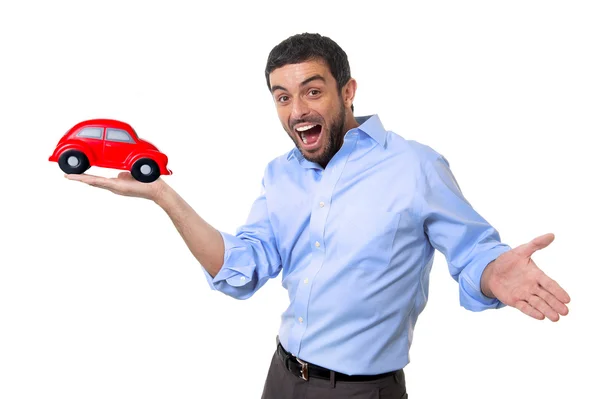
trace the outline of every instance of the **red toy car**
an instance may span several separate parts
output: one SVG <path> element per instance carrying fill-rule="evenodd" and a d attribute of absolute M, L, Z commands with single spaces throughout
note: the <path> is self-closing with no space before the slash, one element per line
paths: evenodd
<path fill-rule="evenodd" d="M 168 158 L 152 144 L 139 138 L 133 128 L 127 123 L 109 119 L 95 119 L 81 122 L 70 129 L 59 141 L 53 154 L 49 157 L 49 161 L 58 162 L 60 168 L 67 174 L 82 174 L 92 166 L 119 169 L 130 170 L 133 177 L 140 182 L 149 183 L 155 181 L 161 175 L 171 175 L 172 171 L 167 168 Z"/>

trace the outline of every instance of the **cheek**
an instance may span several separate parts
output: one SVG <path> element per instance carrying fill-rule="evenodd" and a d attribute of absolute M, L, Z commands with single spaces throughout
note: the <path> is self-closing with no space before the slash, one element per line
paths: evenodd
<path fill-rule="evenodd" d="M 282 127 L 287 134 L 293 137 L 293 132 L 290 131 L 289 122 L 289 117 L 288 113 L 284 112 L 278 110 L 278 116 Z"/>
<path fill-rule="evenodd" d="M 278 107 L 277 109 L 277 113 L 279 118 L 281 122 L 286 128 L 287 129 L 288 128 L 289 118 L 289 113 L 286 109 L 282 107 Z"/>
<path fill-rule="evenodd" d="M 318 104 L 315 104 L 312 108 L 312 113 L 319 116 L 326 125 L 329 126 L 336 116 L 335 111 L 335 105 L 328 101 L 324 99 L 323 101 Z"/>

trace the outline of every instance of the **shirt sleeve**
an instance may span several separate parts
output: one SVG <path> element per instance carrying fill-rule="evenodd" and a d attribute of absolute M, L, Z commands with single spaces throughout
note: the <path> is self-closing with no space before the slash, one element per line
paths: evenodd
<path fill-rule="evenodd" d="M 446 159 L 438 153 L 434 157 L 424 161 L 424 175 L 422 191 L 422 212 L 424 229 L 432 246 L 446 257 L 450 273 L 459 284 L 460 305 L 472 312 L 504 307 L 506 305 L 494 298 L 489 298 L 483 294 L 480 287 L 481 277 L 486 266 L 504 252 L 511 250 L 511 247 L 501 242 L 499 232 L 478 214 L 463 195 Z"/>
<path fill-rule="evenodd" d="M 277 248 L 276 239 L 273 232 L 268 215 L 265 185 L 263 177 L 260 196 L 254 202 L 245 224 L 238 228 L 235 235 L 220 231 L 224 243 L 224 264 L 214 278 L 203 268 L 210 287 L 236 299 L 246 299 L 250 297 L 270 279 L 278 275 L 282 267 L 281 259 Z"/>

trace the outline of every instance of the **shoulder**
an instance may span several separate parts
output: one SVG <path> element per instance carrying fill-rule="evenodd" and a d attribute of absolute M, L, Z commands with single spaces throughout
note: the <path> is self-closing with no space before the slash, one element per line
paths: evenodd
<path fill-rule="evenodd" d="M 409 160 L 416 168 L 421 171 L 433 163 L 441 161 L 448 164 L 447 160 L 439 151 L 435 149 L 429 144 L 419 140 L 405 138 L 398 134 L 390 131 L 388 135 L 388 146 L 393 152 L 402 154 L 402 158 Z"/>
<path fill-rule="evenodd" d="M 430 145 L 421 141 L 413 140 L 406 140 L 406 145 L 414 155 L 418 159 L 422 162 L 428 162 L 433 161 L 443 156 L 440 152 L 435 149 Z"/>
<path fill-rule="evenodd" d="M 275 180 L 279 176 L 285 175 L 291 172 L 294 165 L 294 159 L 289 158 L 293 156 L 294 148 L 282 154 L 277 156 L 269 161 L 265 167 L 264 174 L 264 179 L 265 183 L 271 182 Z"/>

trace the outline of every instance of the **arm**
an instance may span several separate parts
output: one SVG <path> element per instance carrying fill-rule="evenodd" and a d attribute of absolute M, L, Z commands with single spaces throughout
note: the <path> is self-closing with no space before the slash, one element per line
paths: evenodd
<path fill-rule="evenodd" d="M 202 219 L 184 199 L 169 186 L 164 183 L 164 187 L 161 194 L 155 198 L 155 201 L 168 215 L 191 252 L 198 261 L 205 269 L 212 278 L 221 270 L 224 259 L 224 241 L 219 231 Z"/>
<path fill-rule="evenodd" d="M 246 224 L 238 230 L 237 234 L 233 235 L 218 231 L 204 220 L 163 180 L 159 179 L 152 183 L 139 183 L 127 172 L 121 172 L 117 178 L 110 179 L 88 175 L 65 175 L 68 179 L 80 181 L 95 187 L 103 188 L 120 195 L 144 198 L 154 201 L 167 213 L 193 255 L 203 267 L 211 289 L 218 290 L 237 299 L 246 299 L 251 296 L 271 278 L 276 277 L 281 269 L 281 263 L 274 234 L 271 229 L 266 202 L 264 187 L 261 195 L 254 203 Z"/>
<path fill-rule="evenodd" d="M 207 279 L 210 287 L 238 299 L 248 299 L 270 279 L 276 277 L 282 269 L 282 264 L 275 235 L 272 229 L 269 216 L 264 182 L 263 178 L 262 192 L 252 205 L 251 210 L 245 224 L 238 228 L 236 234 L 231 234 L 220 232 L 224 246 L 224 256 L 223 265 L 218 273 L 212 277 L 205 269 Z"/>
<path fill-rule="evenodd" d="M 449 167 L 449 163 L 444 157 L 429 148 L 423 161 L 423 172 L 424 178 L 421 183 L 421 216 L 424 229 L 432 246 L 445 255 L 450 273 L 459 284 L 460 304 L 471 311 L 479 311 L 492 308 L 499 308 L 506 305 L 497 299 L 485 296 L 481 289 L 481 279 L 484 269 L 500 255 L 510 250 L 509 246 L 501 242 L 499 234 L 481 215 L 477 213 L 463 195 L 458 184 Z"/>
<path fill-rule="evenodd" d="M 513 249 L 501 242 L 498 232 L 477 213 L 463 196 L 445 158 L 433 151 L 433 156 L 424 161 L 425 177 L 423 191 L 422 210 L 425 230 L 432 245 L 446 256 L 452 276 L 459 281 L 461 304 L 466 308 L 474 311 L 507 306 L 511 306 L 534 318 L 541 320 L 547 318 L 553 321 L 559 321 L 559 315 L 567 315 L 570 298 L 564 289 L 539 269 L 531 257 L 534 252 L 548 246 L 554 239 L 554 234 L 546 234 Z"/>

